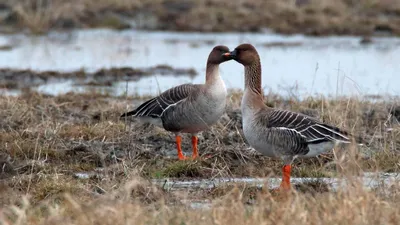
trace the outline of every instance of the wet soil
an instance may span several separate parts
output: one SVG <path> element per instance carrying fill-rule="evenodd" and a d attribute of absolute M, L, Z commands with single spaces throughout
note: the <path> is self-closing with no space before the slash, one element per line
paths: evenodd
<path fill-rule="evenodd" d="M 135 81 L 141 78 L 153 75 L 162 75 L 185 76 L 193 77 L 197 75 L 196 69 L 190 68 L 174 68 L 168 65 L 157 65 L 157 66 L 146 68 L 120 68 L 102 69 L 92 73 L 83 71 L 85 70 L 64 73 L 62 72 L 48 71 L 40 72 L 29 70 L 0 69 L 0 88 L 13 89 L 22 89 L 29 88 L 44 84 L 65 81 L 72 81 L 75 85 L 98 86 L 110 86 L 114 83 L 120 81 Z"/>
<path fill-rule="evenodd" d="M 333 2 L 328 0 L 298 0 L 270 1 L 258 0 L 249 2 L 245 1 L 240 2 L 224 0 L 210 0 L 206 1 L 192 0 L 188 1 L 170 0 L 120 1 L 103 1 L 87 0 L 83 5 L 81 1 L 50 1 L 14 0 L 5 2 L 0 4 L 0 27 L 3 32 L 13 32 L 27 29 L 35 33 L 41 33 L 56 29 L 63 29 L 98 27 L 108 27 L 116 29 L 133 29 L 187 31 L 216 32 L 237 31 L 258 32 L 268 28 L 274 31 L 287 34 L 300 33 L 311 35 L 400 35 L 400 4 L 397 0 L 374 1 L 364 0 L 360 1 L 342 0 Z"/>

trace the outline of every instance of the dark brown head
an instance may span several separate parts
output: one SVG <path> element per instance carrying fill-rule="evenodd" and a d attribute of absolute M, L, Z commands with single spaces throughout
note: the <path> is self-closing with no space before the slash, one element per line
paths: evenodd
<path fill-rule="evenodd" d="M 255 62 L 259 61 L 259 56 L 257 51 L 253 45 L 249 44 L 242 44 L 238 46 L 231 52 L 226 54 L 226 56 L 228 56 L 238 62 L 246 66 L 253 64 Z"/>
<path fill-rule="evenodd" d="M 232 59 L 232 58 L 225 54 L 230 52 L 228 47 L 221 45 L 219 45 L 214 47 L 209 56 L 208 59 L 207 63 L 214 64 L 220 64 L 226 61 L 228 61 Z"/>

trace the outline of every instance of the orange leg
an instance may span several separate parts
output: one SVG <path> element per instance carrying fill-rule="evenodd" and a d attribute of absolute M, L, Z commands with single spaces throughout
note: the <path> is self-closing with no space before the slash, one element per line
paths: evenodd
<path fill-rule="evenodd" d="M 179 160 L 185 160 L 186 158 L 183 154 L 181 147 L 181 137 L 178 135 L 176 135 L 176 141 L 178 156 Z"/>
<path fill-rule="evenodd" d="M 199 156 L 198 152 L 197 143 L 198 145 L 198 140 L 197 136 L 192 136 L 192 147 L 193 151 L 192 158 L 195 159 Z"/>
<path fill-rule="evenodd" d="M 290 181 L 291 169 L 291 165 L 284 165 L 282 169 L 282 175 L 283 173 L 282 180 L 282 181 L 280 185 L 280 190 L 289 190 L 291 186 Z"/>

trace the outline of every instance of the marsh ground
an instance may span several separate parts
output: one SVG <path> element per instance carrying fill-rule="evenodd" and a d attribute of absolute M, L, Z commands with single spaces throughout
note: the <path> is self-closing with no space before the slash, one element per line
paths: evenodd
<path fill-rule="evenodd" d="M 125 176 L 128 170 L 136 170 L 140 176 L 148 178 L 162 178 L 169 177 L 187 179 L 225 177 L 263 177 L 273 174 L 280 174 L 280 161 L 269 159 L 260 155 L 246 145 L 241 129 L 241 115 L 239 107 L 241 92 L 230 93 L 227 112 L 216 125 L 200 135 L 199 145 L 201 160 L 184 162 L 176 161 L 174 135 L 151 125 L 144 125 L 137 122 L 120 120 L 119 115 L 130 107 L 141 102 L 141 98 L 119 97 L 96 93 L 69 94 L 54 96 L 50 96 L 34 92 L 26 91 L 19 97 L 1 96 L 1 127 L 2 171 L 1 176 L 12 187 L 18 183 L 21 187 L 13 190 L 21 193 L 34 191 L 37 202 L 48 197 L 46 189 L 40 191 L 43 182 L 52 182 L 55 173 L 69 182 L 85 182 L 74 178 L 74 174 L 80 172 L 95 173 L 101 177 L 106 173 L 115 177 L 116 181 Z M 282 97 L 269 93 L 266 98 L 266 103 L 271 106 L 288 109 L 311 115 L 357 134 L 365 142 L 367 146 L 344 146 L 336 150 L 338 155 L 345 154 L 344 160 L 359 160 L 355 170 L 371 171 L 398 172 L 400 168 L 398 151 L 400 147 L 399 112 L 398 99 L 373 101 L 350 98 L 337 99 L 311 98 L 301 101 Z M 330 153 L 315 159 L 297 160 L 293 176 L 308 177 L 329 177 L 339 173 L 334 154 Z M 190 137 L 184 136 L 183 149 L 187 154 L 191 154 Z"/>
<path fill-rule="evenodd" d="M 158 224 L 192 223 L 217 221 L 226 216 L 235 214 L 236 224 L 248 217 L 252 221 L 270 219 L 287 223 L 289 215 L 295 215 L 304 207 L 310 207 L 323 213 L 314 203 L 329 210 L 344 204 L 343 199 L 331 200 L 340 196 L 350 199 L 360 197 L 362 202 L 350 202 L 358 209 L 351 212 L 348 216 L 358 210 L 376 210 L 384 205 L 391 210 L 377 210 L 385 217 L 378 220 L 387 222 L 396 217 L 396 207 L 389 208 L 399 200 L 396 187 L 390 192 L 391 198 L 381 190 L 367 191 L 356 185 L 355 189 L 331 193 L 322 183 L 311 183 L 299 188 L 301 194 L 295 194 L 283 199 L 275 197 L 266 189 L 244 184 L 231 184 L 205 189 L 189 189 L 185 191 L 173 192 L 151 184 L 151 179 L 194 180 L 201 178 L 242 177 L 280 177 L 281 162 L 261 156 L 247 146 L 241 133 L 240 92 L 229 93 L 227 112 L 216 125 L 201 135 L 199 146 L 201 159 L 193 161 L 177 161 L 173 135 L 151 125 L 142 125 L 134 121 L 119 120 L 119 115 L 133 105 L 140 103 L 144 99 L 121 96 L 114 96 L 96 93 L 69 94 L 52 96 L 26 91 L 19 96 L 0 96 L 1 113 L 0 135 L 1 161 L 1 205 L 8 206 L 15 204 L 17 208 L 3 208 L 3 216 L 16 224 L 25 222 L 50 224 L 65 219 L 66 223 L 88 224 L 98 220 L 107 225 L 112 217 L 120 223 L 140 219 Z M 271 106 L 289 109 L 311 115 L 357 134 L 366 142 L 366 147 L 350 146 L 337 149 L 336 155 L 329 153 L 315 159 L 295 160 L 293 177 L 339 177 L 345 174 L 358 174 L 364 171 L 400 172 L 399 100 L 362 100 L 354 98 L 340 98 L 336 99 L 310 98 L 300 101 L 267 93 L 265 103 Z M 207 201 L 212 203 L 211 210 L 207 209 L 199 212 L 182 205 L 182 199 L 189 201 Z M 278 207 L 288 207 L 291 200 L 296 206 L 289 212 L 280 211 L 281 217 L 277 216 Z M 317 219 L 312 211 L 306 211 L 306 216 L 300 221 L 309 222 Z M 183 146 L 185 153 L 190 154 L 190 138 L 185 136 Z M 370 218 L 368 214 L 355 218 L 348 217 L 348 221 Z M 156 213 L 163 214 L 163 220 L 157 219 Z M 219 222 L 225 225 L 229 222 L 227 218 Z M 330 216 L 331 221 L 341 221 Z M 101 207 L 93 208 L 97 203 Z M 346 213 L 341 207 L 340 213 Z M 202 219 L 212 214 L 211 218 Z M 125 220 L 120 217 L 126 215 Z"/>

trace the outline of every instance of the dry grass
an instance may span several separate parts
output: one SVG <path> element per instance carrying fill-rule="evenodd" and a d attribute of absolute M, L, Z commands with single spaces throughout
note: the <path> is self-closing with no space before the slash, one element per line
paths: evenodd
<path fill-rule="evenodd" d="M 400 210 L 398 206 L 399 197 L 398 186 L 394 186 L 392 191 L 384 195 L 377 190 L 373 191 L 368 191 L 355 184 L 354 186 L 337 192 L 328 192 L 311 194 L 297 192 L 286 194 L 272 194 L 268 191 L 261 191 L 253 192 L 251 201 L 246 200 L 247 196 L 244 188 L 239 186 L 231 188 L 221 194 L 213 200 L 209 208 L 198 209 L 182 206 L 177 200 L 178 195 L 173 200 L 166 198 L 164 193 L 157 188 L 148 184 L 143 181 L 132 178 L 132 180 L 113 192 L 96 197 L 89 201 L 80 199 L 71 194 L 61 195 L 57 202 L 49 200 L 33 206 L 26 197 L 22 197 L 16 205 L 4 207 L 0 212 L 2 224 L 130 224 L 277 224 L 398 224 L 400 217 Z M 142 197 L 147 195 L 147 201 Z"/>
<path fill-rule="evenodd" d="M 138 28 L 147 29 L 177 30 L 184 31 L 259 31 L 263 28 L 270 28 L 277 32 L 288 33 L 303 33 L 311 35 L 343 34 L 370 35 L 376 32 L 382 31 L 397 35 L 400 34 L 400 3 L 395 0 L 380 1 L 376 0 L 363 0 L 359 1 L 343 0 L 333 2 L 329 0 L 300 0 L 268 1 L 260 0 L 248 2 L 244 1 L 210 0 L 206 1 L 192 0 L 188 1 L 166 0 L 103 0 L 99 1 L 93 0 L 74 0 L 70 1 L 54 0 L 9 0 L 8 4 L 12 10 L 11 18 L 18 18 L 6 20 L 10 23 L 30 30 L 37 33 L 45 32 L 55 28 L 66 28 L 107 27 L 121 29 L 131 27 L 126 17 L 136 22 Z"/>
<path fill-rule="evenodd" d="M 214 126 L 200 136 L 199 148 L 202 159 L 197 161 L 177 162 L 173 135 L 155 127 L 119 120 L 119 115 L 126 110 L 126 105 L 137 104 L 143 100 L 133 98 L 117 97 L 95 93 L 76 94 L 72 93 L 56 96 L 48 96 L 32 92 L 27 92 L 18 97 L 0 97 L 0 167 L 0 204 L 5 206 L 0 212 L 8 216 L 3 218 L 3 224 L 7 219 L 12 224 L 53 224 L 57 221 L 67 224 L 128 223 L 141 220 L 143 224 L 204 224 L 241 224 L 260 223 L 265 220 L 274 223 L 288 224 L 291 220 L 301 224 L 311 223 L 338 224 L 392 223 L 398 219 L 398 208 L 394 207 L 399 196 L 395 188 L 391 198 L 382 194 L 382 190 L 367 191 L 358 189 L 347 189 L 337 193 L 327 192 L 312 183 L 313 195 L 301 192 L 282 200 L 270 195 L 269 190 L 259 190 L 252 187 L 220 187 L 210 190 L 187 193 L 172 193 L 153 186 L 143 179 L 156 178 L 190 179 L 228 177 L 255 177 L 280 176 L 281 162 L 261 156 L 248 148 L 241 133 L 240 92 L 231 93 L 226 115 Z M 326 99 L 321 97 L 310 98 L 300 101 L 267 93 L 266 104 L 309 114 L 362 136 L 368 145 L 359 149 L 354 146 L 337 149 L 336 155 L 330 153 L 318 158 L 295 161 L 293 176 L 306 177 L 338 177 L 345 173 L 356 174 L 362 171 L 377 171 L 400 172 L 400 131 L 398 115 L 394 113 L 399 105 L 399 100 L 371 101 L 349 98 Z M 181 197 L 189 199 L 214 199 L 212 208 L 200 211 L 178 206 Z M 190 137 L 184 136 L 183 150 L 190 154 Z M 78 173 L 85 173 L 86 178 L 79 178 Z M 29 200 L 20 199 L 24 195 L 29 196 Z"/>

